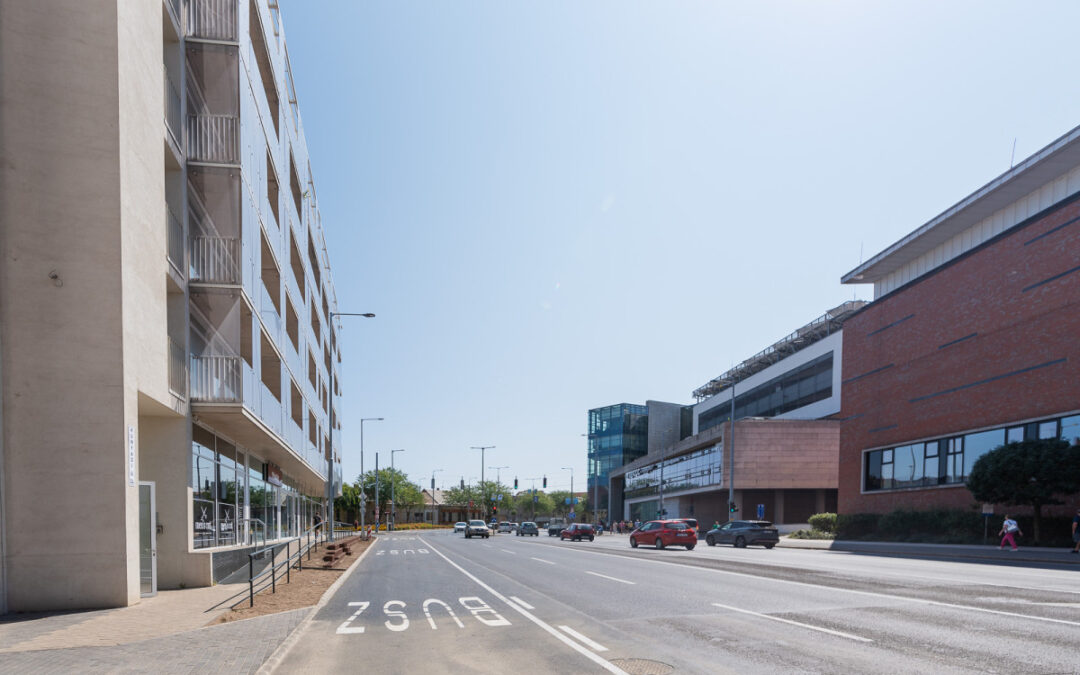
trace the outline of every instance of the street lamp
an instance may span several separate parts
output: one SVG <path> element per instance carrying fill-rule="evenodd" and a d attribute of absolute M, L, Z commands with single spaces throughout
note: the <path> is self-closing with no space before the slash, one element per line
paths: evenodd
<path fill-rule="evenodd" d="M 444 471 L 444 469 L 436 469 L 432 471 L 430 491 L 432 510 L 432 516 L 431 520 L 433 525 L 435 524 L 436 507 L 435 496 L 435 473 Z"/>
<path fill-rule="evenodd" d="M 396 480 L 396 476 L 394 472 L 394 454 L 400 452 L 404 452 L 404 449 L 391 450 L 391 461 L 392 465 L 391 470 L 391 488 L 392 492 L 391 497 L 391 505 L 388 522 L 388 530 L 393 530 L 396 526 L 396 509 L 397 507 L 395 494 Z"/>
<path fill-rule="evenodd" d="M 564 470 L 569 470 L 571 473 L 570 503 L 571 507 L 571 512 L 574 512 L 573 505 L 574 507 L 574 500 L 573 477 L 573 467 L 560 467 Z"/>
<path fill-rule="evenodd" d="M 486 467 L 490 470 L 497 470 L 497 484 L 501 485 L 500 470 L 503 468 L 511 468 L 508 466 L 500 466 L 496 467 Z"/>
<path fill-rule="evenodd" d="M 331 516 L 332 512 L 333 492 L 334 427 L 336 423 L 334 411 L 335 375 L 336 369 L 332 360 L 330 366 L 330 410 L 329 414 L 330 428 L 329 450 L 327 454 L 327 473 L 325 490 L 326 498 L 324 505 L 324 523 L 329 523 L 329 540 L 333 540 L 334 523 Z M 328 317 L 331 327 L 331 337 L 333 337 L 333 320 L 335 316 L 357 316 L 365 318 L 375 318 L 375 313 L 330 312 Z M 337 353 L 335 341 L 331 339 L 332 352 Z"/>
<path fill-rule="evenodd" d="M 366 506 L 366 493 L 364 483 L 364 438 L 363 425 L 365 421 L 384 421 L 384 418 L 380 417 L 376 418 L 360 418 L 360 429 L 361 449 L 360 453 L 361 463 L 361 505 L 360 514 L 361 531 L 363 531 L 365 526 Z"/>
<path fill-rule="evenodd" d="M 486 491 L 484 485 L 484 457 L 486 449 L 492 449 L 496 446 L 470 446 L 470 449 L 480 449 L 482 457 L 481 466 L 481 498 L 482 504 L 481 506 L 483 519 L 486 521 Z"/>

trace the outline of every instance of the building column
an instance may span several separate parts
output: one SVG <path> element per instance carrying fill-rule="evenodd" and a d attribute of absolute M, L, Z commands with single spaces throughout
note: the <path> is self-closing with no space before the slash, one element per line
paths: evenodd
<path fill-rule="evenodd" d="M 775 512 L 772 520 L 776 523 L 785 523 L 785 490 L 781 489 L 775 490 L 774 499 L 774 508 Z"/>

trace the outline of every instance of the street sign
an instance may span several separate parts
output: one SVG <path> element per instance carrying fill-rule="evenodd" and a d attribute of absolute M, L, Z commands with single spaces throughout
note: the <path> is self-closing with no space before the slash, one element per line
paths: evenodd
<path fill-rule="evenodd" d="M 765 513 L 765 504 L 757 504 L 757 519 L 760 520 L 764 519 Z"/>
<path fill-rule="evenodd" d="M 576 517 L 576 513 L 573 511 L 572 510 L 569 514 L 569 518 L 571 519 L 575 519 Z"/>

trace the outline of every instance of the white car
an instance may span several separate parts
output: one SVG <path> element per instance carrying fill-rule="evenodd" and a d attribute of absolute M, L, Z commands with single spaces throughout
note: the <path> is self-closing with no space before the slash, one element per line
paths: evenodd
<path fill-rule="evenodd" d="M 513 531 L 516 527 L 516 523 L 512 523 L 507 521 L 502 521 L 504 522 L 499 523 L 498 532 L 503 533 L 509 533 Z"/>
<path fill-rule="evenodd" d="M 470 538 L 473 536 L 488 538 L 491 536 L 491 531 L 485 523 L 481 520 L 470 520 L 466 526 L 465 531 L 465 538 Z"/>
<path fill-rule="evenodd" d="M 456 522 L 454 526 L 454 533 L 463 532 L 466 530 L 467 524 L 464 522 Z"/>

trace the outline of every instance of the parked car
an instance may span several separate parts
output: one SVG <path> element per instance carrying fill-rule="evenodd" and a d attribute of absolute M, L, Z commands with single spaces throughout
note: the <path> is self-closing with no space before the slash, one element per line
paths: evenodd
<path fill-rule="evenodd" d="M 460 521 L 455 523 L 454 528 L 454 532 L 456 533 L 460 532 L 464 532 L 468 524 L 462 521 Z"/>
<path fill-rule="evenodd" d="M 595 530 L 593 525 L 581 523 L 574 523 L 560 532 L 560 540 L 569 539 L 573 541 L 581 541 L 583 538 L 593 542 L 595 536 Z"/>
<path fill-rule="evenodd" d="M 743 548 L 749 545 L 761 545 L 768 549 L 773 548 L 779 541 L 778 529 L 769 521 L 731 521 L 711 530 L 706 535 L 706 542 L 710 547 L 722 543 L 729 543 L 738 548 Z"/>
<path fill-rule="evenodd" d="M 517 530 L 517 536 L 524 536 L 529 535 L 534 536 L 538 536 L 539 532 L 539 528 L 535 522 L 522 522 Z"/>
<path fill-rule="evenodd" d="M 569 526 L 562 520 L 551 520 L 547 526 L 548 536 L 557 536 Z"/>
<path fill-rule="evenodd" d="M 466 526 L 465 531 L 465 538 L 469 538 L 476 536 L 487 538 L 491 536 L 491 529 L 481 520 L 470 520 Z"/>
<path fill-rule="evenodd" d="M 685 546 L 686 550 L 691 550 L 696 546 L 697 540 L 696 532 L 682 520 L 657 520 L 644 523 L 639 529 L 635 529 L 630 535 L 630 547 L 637 548 L 640 544 L 653 545 L 658 549 L 662 549 L 668 546 Z"/>

